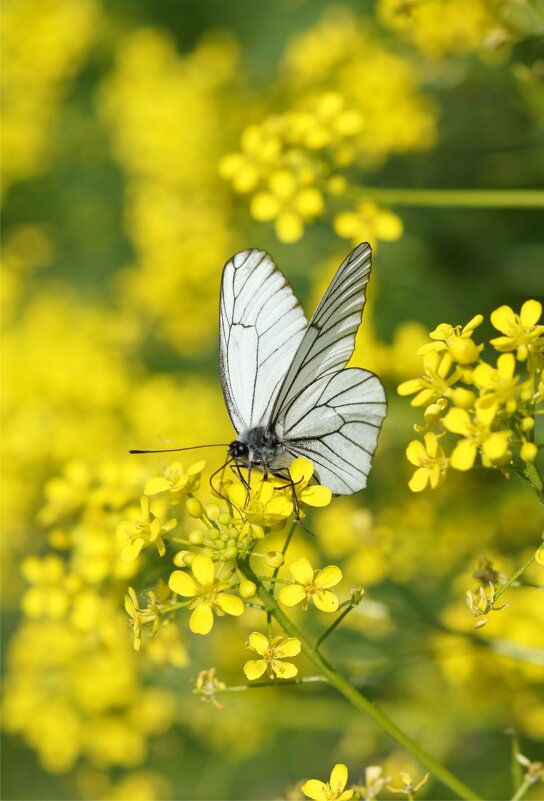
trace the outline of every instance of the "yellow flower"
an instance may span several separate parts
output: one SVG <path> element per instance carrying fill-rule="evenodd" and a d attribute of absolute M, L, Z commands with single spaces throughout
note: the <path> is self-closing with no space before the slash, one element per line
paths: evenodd
<path fill-rule="evenodd" d="M 478 450 L 482 452 L 482 462 L 487 466 L 502 459 L 507 453 L 511 431 L 507 430 L 499 431 L 492 431 L 491 428 L 497 409 L 496 405 L 478 406 L 475 411 L 475 415 L 473 419 L 465 409 L 454 408 L 449 411 L 444 419 L 444 427 L 453 433 L 461 435 L 463 439 L 457 444 L 450 458 L 450 464 L 454 469 L 465 471 L 473 467 Z"/>
<path fill-rule="evenodd" d="M 449 393 L 451 385 L 459 379 L 459 373 L 456 369 L 449 377 L 448 374 L 452 365 L 452 357 L 448 352 L 441 356 L 437 352 L 432 351 L 424 355 L 424 375 L 416 379 L 411 379 L 400 384 L 397 389 L 398 393 L 402 396 L 417 393 L 410 403 L 414 406 L 425 406 L 431 402 Z"/>
<path fill-rule="evenodd" d="M 258 471 L 252 471 L 250 478 L 250 487 L 249 494 L 246 486 L 239 480 L 230 483 L 227 488 L 228 497 L 232 504 L 238 509 L 245 519 L 253 525 L 268 528 L 276 526 L 286 520 L 291 514 L 293 510 L 293 503 L 284 493 L 277 490 L 277 481 L 265 480 L 263 474 Z M 245 474 L 247 479 L 247 470 Z"/>
<path fill-rule="evenodd" d="M 314 801 L 347 801 L 353 797 L 354 791 L 345 789 L 348 779 L 348 771 L 345 764 L 339 763 L 334 766 L 331 772 L 329 782 L 325 783 L 315 779 L 311 779 L 305 782 L 301 789 L 306 796 Z"/>
<path fill-rule="evenodd" d="M 424 437 L 425 446 L 418 440 L 411 441 L 407 448 L 406 453 L 408 460 L 418 468 L 409 482 L 410 489 L 414 492 L 420 492 L 429 484 L 432 489 L 436 488 L 443 482 L 448 463 L 437 437 L 434 433 L 427 433 Z"/>
<path fill-rule="evenodd" d="M 448 350 L 454 361 L 462 365 L 470 364 L 477 360 L 483 345 L 476 345 L 472 338 L 473 331 L 483 322 L 483 316 L 479 314 L 473 317 L 463 328 L 442 323 L 428 335 L 435 341 L 422 346 L 418 351 L 419 356 L 434 351 Z"/>
<path fill-rule="evenodd" d="M 302 457 L 295 458 L 289 468 L 289 472 L 293 485 L 289 484 L 285 487 L 286 482 L 281 479 L 275 479 L 275 483 L 285 488 L 285 497 L 291 504 L 291 509 L 293 512 L 293 490 L 295 494 L 299 514 L 301 514 L 300 503 L 314 507 L 323 507 L 329 505 L 332 499 L 332 493 L 330 489 L 324 486 L 317 484 L 308 485 L 312 478 L 314 473 L 314 464 L 309 460 Z"/>
<path fill-rule="evenodd" d="M 128 540 L 121 552 L 121 559 L 126 563 L 134 561 L 142 550 L 154 543 L 160 556 L 164 555 L 166 549 L 162 535 L 172 531 L 177 524 L 175 519 L 170 519 L 164 524 L 155 516 L 151 513 L 149 497 L 143 496 L 140 503 L 141 507 L 141 519 L 133 521 L 122 521 L 117 528 L 117 539 L 121 541 Z"/>
<path fill-rule="evenodd" d="M 128 587 L 127 593 L 125 596 L 124 606 L 130 620 L 130 625 L 134 632 L 134 639 L 133 644 L 136 651 L 140 650 L 142 639 L 142 625 L 151 624 L 151 636 L 155 635 L 160 627 L 163 619 L 163 612 L 154 592 L 148 590 L 148 606 L 144 610 L 139 607 L 137 595 L 132 587 Z"/>
<path fill-rule="evenodd" d="M 199 554 L 194 557 L 191 564 L 192 576 L 181 570 L 175 571 L 170 575 L 169 586 L 176 594 L 193 599 L 188 607 L 193 610 L 189 623 L 192 632 L 204 635 L 209 633 L 213 625 L 213 613 L 221 616 L 225 614 L 240 616 L 244 611 L 244 602 L 238 597 L 224 592 L 230 585 L 228 581 L 217 581 L 214 564 L 209 556 Z"/>
<path fill-rule="evenodd" d="M 311 599 L 317 608 L 325 612 L 333 612 L 337 610 L 339 604 L 338 599 L 329 589 L 339 583 L 343 577 L 340 568 L 334 565 L 330 565 L 320 570 L 314 570 L 308 560 L 303 557 L 290 564 L 289 569 L 295 580 L 293 584 L 283 587 L 279 593 L 279 599 L 285 606 L 293 606 L 302 602 L 303 608 L 307 608 L 308 601 Z"/>
<path fill-rule="evenodd" d="M 500 352 L 516 351 L 516 358 L 521 361 L 526 360 L 529 353 L 537 353 L 541 351 L 544 345 L 544 325 L 537 325 L 542 313 L 542 304 L 535 300 L 527 300 L 522 306 L 519 315 L 506 305 L 500 307 L 491 314 L 491 324 L 504 335 L 491 340 L 491 344 Z"/>
<path fill-rule="evenodd" d="M 509 415 L 515 412 L 518 404 L 519 391 L 518 382 L 519 378 L 515 376 L 516 360 L 512 353 L 505 353 L 498 357 L 496 370 L 486 363 L 478 364 L 473 372 L 473 383 L 482 390 L 486 403 L 503 403 Z"/>
<path fill-rule="evenodd" d="M 268 180 L 268 191 L 262 191 L 254 195 L 251 202 L 251 214 L 257 221 L 270 221 L 275 220 L 275 228 L 278 239 L 283 242 L 288 243 L 298 241 L 304 233 L 304 224 L 315 219 L 324 212 L 323 194 L 316 186 L 303 186 L 293 172 L 284 168 L 271 174 Z"/>
<path fill-rule="evenodd" d="M 173 505 L 180 504 L 181 499 L 192 493 L 199 487 L 202 472 L 207 464 L 202 460 L 190 466 L 185 473 L 180 462 L 175 462 L 165 468 L 162 476 L 150 478 L 146 483 L 144 491 L 144 495 L 155 495 L 168 490 L 173 497 L 169 502 Z"/>
<path fill-rule="evenodd" d="M 403 223 L 399 216 L 388 209 L 384 209 L 369 199 L 363 199 L 357 203 L 355 209 L 351 211 L 342 211 L 334 217 L 333 226 L 336 233 L 339 237 L 350 240 L 355 244 L 364 241 L 368 241 L 375 247 L 378 241 L 394 241 L 399 239 L 403 232 Z"/>
<path fill-rule="evenodd" d="M 264 635 L 254 631 L 248 638 L 248 647 L 253 650 L 263 658 L 256 660 L 249 660 L 244 666 L 244 673 L 249 680 L 255 680 L 260 678 L 266 670 L 269 676 L 286 679 L 294 678 L 299 671 L 293 663 L 280 661 L 286 658 L 298 655 L 301 649 L 301 642 L 295 638 L 286 638 L 279 636 L 271 642 Z"/>

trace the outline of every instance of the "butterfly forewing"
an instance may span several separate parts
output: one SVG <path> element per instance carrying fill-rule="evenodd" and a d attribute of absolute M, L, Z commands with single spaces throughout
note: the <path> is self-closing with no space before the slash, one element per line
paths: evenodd
<path fill-rule="evenodd" d="M 307 320 L 291 288 L 268 254 L 259 250 L 247 250 L 236 254 L 224 267 L 221 288 L 220 317 L 220 372 L 223 390 L 229 414 L 238 433 L 267 423 L 280 386 L 307 327 Z"/>
<path fill-rule="evenodd" d="M 272 413 L 272 421 L 279 419 L 286 411 L 289 404 L 295 402 L 299 391 L 309 385 L 316 379 L 345 367 L 353 352 L 356 333 L 360 323 L 365 300 L 365 288 L 370 276 L 371 264 L 371 249 L 367 242 L 356 247 L 342 263 L 310 321 L 301 343 L 295 355 L 276 398 Z"/>

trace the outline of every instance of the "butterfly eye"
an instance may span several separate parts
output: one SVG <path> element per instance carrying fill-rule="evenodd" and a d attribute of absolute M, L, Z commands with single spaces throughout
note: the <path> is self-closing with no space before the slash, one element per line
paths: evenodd
<path fill-rule="evenodd" d="M 243 458 L 248 455 L 248 450 L 247 446 L 243 443 L 235 439 L 230 445 L 228 450 L 229 456 L 235 459 Z"/>

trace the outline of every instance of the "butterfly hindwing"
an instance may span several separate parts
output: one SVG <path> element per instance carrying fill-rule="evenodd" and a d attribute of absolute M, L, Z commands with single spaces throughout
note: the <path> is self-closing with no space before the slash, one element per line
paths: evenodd
<path fill-rule="evenodd" d="M 319 378 L 304 389 L 278 425 L 278 432 L 286 449 L 292 456 L 304 456 L 313 462 L 320 482 L 331 489 L 334 494 L 350 494 L 365 487 L 380 429 L 386 410 L 385 392 L 380 381 L 373 373 L 357 368 L 348 368 Z"/>
<path fill-rule="evenodd" d="M 220 317 L 220 375 L 227 408 L 237 432 L 246 431 L 266 422 L 280 386 L 306 329 L 307 320 L 291 288 L 266 251 L 252 249 L 236 253 L 224 267 L 221 286 Z"/>

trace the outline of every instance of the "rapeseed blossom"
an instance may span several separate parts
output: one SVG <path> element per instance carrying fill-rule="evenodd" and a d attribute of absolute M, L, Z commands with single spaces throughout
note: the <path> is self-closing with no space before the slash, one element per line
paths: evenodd
<path fill-rule="evenodd" d="M 196 633 L 204 635 L 209 633 L 213 626 L 214 614 L 221 616 L 225 614 L 240 616 L 244 611 L 244 604 L 242 599 L 225 591 L 231 586 L 230 582 L 218 580 L 215 574 L 215 567 L 210 557 L 202 554 L 195 556 L 191 563 L 192 577 L 189 573 L 182 571 L 175 571 L 171 574 L 168 582 L 170 587 L 176 594 L 193 599 L 189 602 L 189 608 L 193 610 L 189 623 L 190 630 Z"/>
<path fill-rule="evenodd" d="M 503 306 L 491 313 L 490 322 L 504 335 L 490 339 L 490 345 L 500 352 L 495 367 L 483 359 L 484 345 L 474 341 L 474 332 L 483 322 L 483 315 L 477 315 L 464 326 L 440 325 L 429 335 L 432 341 L 420 347 L 418 353 L 423 356 L 424 376 L 403 382 L 398 388 L 399 395 L 416 394 L 411 405 L 426 407 L 424 411 L 425 425 L 416 424 L 415 430 L 424 434 L 425 445 L 414 439 L 407 448 L 407 457 L 418 469 L 408 484 L 417 493 L 428 485 L 433 489 L 442 484 L 448 467 L 462 471 L 471 470 L 478 461 L 483 467 L 519 471 L 536 459 L 539 446 L 534 442 L 535 420 L 544 400 L 542 388 L 544 326 L 539 324 L 543 306 L 533 299 L 523 303 L 519 316 L 509 307 Z M 447 453 L 448 434 L 456 434 L 453 450 Z"/>
<path fill-rule="evenodd" d="M 289 679 L 295 677 L 298 673 L 297 667 L 292 663 L 283 661 L 287 658 L 297 656 L 302 648 L 299 640 L 295 638 L 285 638 L 280 635 L 271 641 L 260 632 L 252 632 L 248 639 L 248 648 L 256 652 L 261 658 L 257 660 L 250 660 L 244 664 L 244 673 L 249 680 L 254 680 L 259 678 L 267 671 L 270 678 L 278 678 Z"/>
<path fill-rule="evenodd" d="M 305 782 L 302 786 L 302 791 L 306 796 L 314 801 L 347 801 L 353 797 L 354 791 L 345 789 L 348 779 L 348 771 L 346 765 L 338 763 L 332 769 L 329 781 L 326 783 L 315 779 L 311 779 Z"/>
<path fill-rule="evenodd" d="M 315 570 L 306 558 L 302 557 L 289 565 L 289 569 L 294 579 L 294 583 L 281 589 L 279 593 L 279 599 L 285 606 L 294 606 L 301 602 L 305 610 L 310 599 L 320 611 L 333 612 L 337 610 L 339 604 L 337 596 L 330 592 L 330 588 L 342 581 L 342 573 L 339 567 L 330 565 L 322 569 Z"/>

